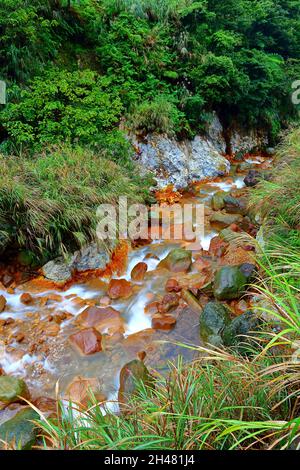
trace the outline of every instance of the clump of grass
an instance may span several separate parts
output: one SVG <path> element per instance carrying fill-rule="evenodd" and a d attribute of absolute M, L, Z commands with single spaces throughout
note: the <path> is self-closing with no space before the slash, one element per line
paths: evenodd
<path fill-rule="evenodd" d="M 115 163 L 91 151 L 78 147 L 72 148 L 68 146 L 60 145 L 52 148 L 33 158 L 29 158 L 0 156 L 1 173 L 0 178 L 0 224 L 2 228 L 2 236 L 10 240 L 10 246 L 29 250 L 38 254 L 63 254 L 70 249 L 79 247 L 95 239 L 96 220 L 96 210 L 99 204 L 106 203 L 116 204 L 120 195 L 128 196 L 129 201 L 141 202 L 147 194 L 146 184 L 131 177 L 129 172 Z"/>
<path fill-rule="evenodd" d="M 180 119 L 182 118 L 181 114 L 173 103 L 167 98 L 163 96 L 159 96 L 152 101 L 148 101 L 135 105 L 132 111 L 127 117 L 127 126 L 133 131 L 144 133 L 152 132 L 163 133 L 173 137 L 179 128 Z"/>
<path fill-rule="evenodd" d="M 77 406 L 61 407 L 61 411 L 55 420 L 41 419 L 38 424 L 42 430 L 45 445 L 60 449 L 100 450 L 111 449 L 127 450 L 154 449 L 183 449 L 187 450 L 206 449 L 244 449 L 249 447 L 264 448 L 276 438 L 283 435 L 283 431 L 288 425 L 288 421 L 279 420 L 282 415 L 289 416 L 289 406 L 283 399 L 286 394 L 281 390 L 271 396 L 271 389 L 265 386 L 261 372 L 267 361 L 254 362 L 220 351 L 202 350 L 203 358 L 185 366 L 180 358 L 177 364 L 170 365 L 170 372 L 167 377 L 157 376 L 154 389 L 140 384 L 136 395 L 129 401 L 127 414 L 115 414 L 107 409 L 104 417 L 100 404 L 94 403 L 86 411 L 78 410 Z M 280 401 L 279 407 L 274 406 Z"/>
<path fill-rule="evenodd" d="M 272 171 L 272 176 L 269 181 L 265 180 L 259 183 L 255 190 L 251 192 L 251 206 L 260 212 L 265 222 L 274 227 L 275 224 L 275 231 L 295 229 L 300 223 L 300 182 L 297 176 L 300 172 L 300 128 L 296 128 L 291 132 L 286 135 L 278 149 L 275 163 L 275 167 Z"/>

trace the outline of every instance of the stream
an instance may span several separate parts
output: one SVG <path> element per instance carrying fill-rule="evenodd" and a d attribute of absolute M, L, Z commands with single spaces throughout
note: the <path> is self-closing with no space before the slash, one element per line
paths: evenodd
<path fill-rule="evenodd" d="M 143 281 L 132 281 L 133 293 L 128 299 L 111 300 L 109 306 L 120 312 L 121 321 L 116 324 L 104 326 L 101 330 L 103 340 L 102 351 L 88 356 L 80 355 L 70 343 L 69 336 L 78 331 L 77 317 L 89 306 L 106 306 L 109 277 L 98 278 L 93 276 L 70 286 L 65 290 L 44 288 L 33 280 L 20 285 L 14 289 L 5 289 L 0 286 L 0 294 L 6 298 L 7 303 L 5 309 L 0 315 L 0 366 L 6 374 L 10 374 L 24 378 L 33 397 L 55 397 L 58 389 L 62 397 L 70 383 L 78 376 L 98 379 L 102 393 L 106 399 L 113 401 L 117 398 L 120 371 L 124 364 L 142 354 L 146 365 L 160 371 L 165 371 L 168 360 L 174 360 L 180 353 L 188 362 L 194 358 L 196 352 L 173 344 L 178 342 L 200 345 L 199 326 L 199 313 L 187 307 L 184 300 L 180 298 L 180 307 L 175 311 L 176 327 L 169 331 L 152 330 L 152 312 L 145 310 L 145 305 L 161 300 L 166 293 L 165 286 L 168 279 L 176 279 L 189 287 L 200 274 L 197 265 L 197 257 L 208 254 L 211 241 L 218 233 L 218 228 L 210 226 L 209 217 L 212 212 L 210 202 L 213 195 L 219 191 L 244 191 L 244 180 L 246 172 L 235 173 L 235 165 L 232 165 L 231 175 L 213 181 L 194 184 L 191 193 L 184 193 L 181 202 L 205 203 L 205 235 L 199 242 L 198 247 L 184 240 L 178 242 L 163 240 L 156 240 L 149 244 L 129 250 L 126 271 L 113 277 L 130 281 L 132 269 L 140 262 L 146 262 L 148 269 Z M 159 262 L 175 247 L 182 247 L 192 250 L 193 263 L 189 274 L 175 274 L 159 266 Z M 245 160 L 252 168 L 265 169 L 271 164 L 271 160 L 258 155 L 249 157 Z M 27 305 L 19 299 L 23 293 L 30 293 L 32 299 Z"/>

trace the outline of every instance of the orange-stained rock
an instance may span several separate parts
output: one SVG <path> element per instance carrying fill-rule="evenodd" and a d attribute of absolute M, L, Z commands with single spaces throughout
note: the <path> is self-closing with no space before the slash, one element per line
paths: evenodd
<path fill-rule="evenodd" d="M 5 297 L 2 295 L 0 295 L 0 313 L 1 313 L 5 310 L 7 302 Z"/>
<path fill-rule="evenodd" d="M 131 274 L 131 279 L 135 281 L 141 281 L 143 280 L 148 269 L 148 268 L 147 264 L 143 262 L 140 262 L 132 269 Z"/>
<path fill-rule="evenodd" d="M 33 303 L 33 298 L 31 294 L 29 293 L 24 293 L 20 296 L 20 300 L 23 304 L 28 305 Z"/>
<path fill-rule="evenodd" d="M 158 308 L 159 313 L 163 314 L 166 313 L 172 309 L 176 308 L 179 304 L 179 298 L 177 294 L 175 293 L 169 293 L 165 295 L 159 305 Z"/>
<path fill-rule="evenodd" d="M 175 326 L 176 324 L 176 320 L 173 316 L 169 315 L 161 315 L 157 314 L 152 317 L 152 328 L 158 330 L 168 331 L 172 330 Z"/>
<path fill-rule="evenodd" d="M 158 312 L 159 302 L 157 301 L 155 301 L 148 304 L 144 307 L 144 313 L 152 315 Z"/>
<path fill-rule="evenodd" d="M 70 336 L 69 340 L 70 340 L 71 344 L 75 346 L 81 353 L 85 355 L 90 355 L 102 351 L 102 335 L 94 328 L 88 328 L 80 331 Z"/>
<path fill-rule="evenodd" d="M 222 257 L 223 256 L 225 252 L 227 247 L 228 247 L 228 243 L 227 243 L 218 236 L 217 236 L 213 238 L 210 243 L 209 252 L 212 256 L 218 257 Z"/>
<path fill-rule="evenodd" d="M 119 312 L 111 307 L 105 307 L 101 308 L 97 307 L 88 307 L 76 318 L 76 322 L 78 322 L 86 327 L 94 327 L 98 330 L 102 332 L 106 331 L 106 330 L 110 333 L 124 333 L 124 323 L 121 317 Z"/>
<path fill-rule="evenodd" d="M 167 283 L 166 281 L 165 290 L 168 292 L 177 292 L 181 291 L 182 288 L 181 287 L 176 279 L 168 279 Z"/>
<path fill-rule="evenodd" d="M 102 402 L 106 400 L 106 398 L 100 391 L 100 384 L 98 378 L 88 378 L 77 376 L 73 380 L 68 386 L 65 393 L 66 398 L 71 401 L 84 406 L 88 405 L 88 403 L 93 401 L 94 396 L 98 402 Z"/>
<path fill-rule="evenodd" d="M 132 286 L 130 282 L 124 279 L 111 279 L 110 283 L 109 284 L 107 293 L 111 299 L 128 298 L 132 295 Z"/>
<path fill-rule="evenodd" d="M 233 266 L 242 264 L 247 263 L 251 264 L 255 264 L 255 260 L 254 258 L 255 254 L 251 251 L 246 250 L 242 247 L 237 247 L 233 245 L 229 245 L 228 249 L 227 249 L 225 254 L 221 260 L 220 259 L 220 264 L 223 265 L 229 265 Z"/>

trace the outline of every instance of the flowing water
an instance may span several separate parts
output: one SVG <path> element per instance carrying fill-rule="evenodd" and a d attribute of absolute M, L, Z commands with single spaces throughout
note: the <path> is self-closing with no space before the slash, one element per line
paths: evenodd
<path fill-rule="evenodd" d="M 159 370 L 164 370 L 168 360 L 175 359 L 178 354 L 183 354 L 187 361 L 193 358 L 195 352 L 171 343 L 181 342 L 199 345 L 199 314 L 190 310 L 188 315 L 178 313 L 176 326 L 170 333 L 151 330 L 151 315 L 143 310 L 147 304 L 161 299 L 165 293 L 165 283 L 170 278 L 174 278 L 174 274 L 158 267 L 159 263 L 175 247 L 182 246 L 192 249 L 194 257 L 202 249 L 208 251 L 211 239 L 218 233 L 210 227 L 206 217 L 205 234 L 196 246 L 184 241 L 157 240 L 148 245 L 131 250 L 128 255 L 127 269 L 118 278 L 130 280 L 131 271 L 136 264 L 142 261 L 147 264 L 148 270 L 143 282 L 134 282 L 134 293 L 128 300 L 113 300 L 110 306 L 120 312 L 124 323 L 124 331 L 110 336 L 103 331 L 103 351 L 90 356 L 81 356 L 68 342 L 69 335 L 79 330 L 74 319 L 90 305 L 98 305 L 101 298 L 106 294 L 109 278 L 91 278 L 62 290 L 45 290 L 31 282 L 21 285 L 12 292 L 0 291 L 7 301 L 6 309 L 0 316 L 1 321 L 5 320 L 9 322 L 9 338 L 7 338 L 7 328 L 0 332 L 0 365 L 6 373 L 24 377 L 30 388 L 33 396 L 54 396 L 57 381 L 62 394 L 75 376 L 99 379 L 104 395 L 110 399 L 114 399 L 118 390 L 119 371 L 125 363 L 135 358 L 142 351 L 146 352 L 145 363 Z M 209 182 L 195 184 L 193 194 L 182 197 L 184 202 L 204 203 L 209 214 L 210 200 L 214 193 L 221 190 L 243 189 L 245 175 L 238 174 Z M 59 326 L 54 328 L 54 334 L 49 336 L 49 317 L 64 312 L 71 314 Z M 268 166 L 269 160 L 259 157 L 247 159 L 254 168 Z M 20 301 L 20 294 L 30 291 L 34 301 L 27 306 Z M 198 272 L 193 265 L 189 277 Z M 34 342 L 38 346 L 29 348 Z M 20 339 L 20 331 L 25 337 Z"/>

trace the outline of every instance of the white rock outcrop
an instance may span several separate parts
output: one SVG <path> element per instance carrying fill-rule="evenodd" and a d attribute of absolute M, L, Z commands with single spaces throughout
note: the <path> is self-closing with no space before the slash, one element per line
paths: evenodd
<path fill-rule="evenodd" d="M 185 187 L 191 182 L 225 175 L 229 172 L 230 164 L 228 160 L 218 152 L 212 143 L 207 139 L 197 136 L 191 141 L 186 140 L 181 142 L 171 138 L 157 134 L 149 134 L 145 140 L 136 144 L 139 150 L 138 164 L 140 165 L 141 169 L 153 171 L 159 187 L 163 187 L 171 183 L 177 188 L 181 188 Z"/>

